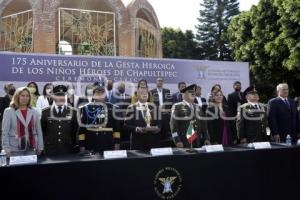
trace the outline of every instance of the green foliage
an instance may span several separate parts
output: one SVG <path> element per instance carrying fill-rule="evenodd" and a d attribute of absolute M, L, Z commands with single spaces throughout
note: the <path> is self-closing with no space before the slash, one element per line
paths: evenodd
<path fill-rule="evenodd" d="M 203 59 L 214 60 L 231 60 L 230 51 L 228 44 L 227 28 L 233 16 L 239 14 L 239 4 L 237 0 L 203 0 L 203 3 L 201 4 L 202 8 L 200 11 L 200 16 L 198 19 L 199 25 L 195 28 L 197 28 L 197 33 L 196 37 L 199 43 L 199 46 L 201 50 L 199 57 Z"/>
<path fill-rule="evenodd" d="M 227 33 L 230 47 L 232 50 L 232 57 L 236 60 L 250 62 L 251 78 L 252 83 L 266 89 L 263 94 L 270 96 L 273 94 L 274 90 L 266 88 L 274 88 L 279 82 L 288 82 L 293 92 L 294 91 L 293 84 L 295 80 L 300 78 L 300 50 L 300 0 L 261 0 L 257 6 L 253 6 L 250 11 L 244 12 L 233 18 L 227 29 Z"/>
<path fill-rule="evenodd" d="M 162 36 L 163 56 L 165 58 L 171 58 L 192 59 L 197 59 L 198 53 L 197 44 L 195 40 L 195 37 L 192 31 L 187 30 L 185 33 L 178 29 L 167 28 L 163 28 L 161 32 L 162 32 Z"/>

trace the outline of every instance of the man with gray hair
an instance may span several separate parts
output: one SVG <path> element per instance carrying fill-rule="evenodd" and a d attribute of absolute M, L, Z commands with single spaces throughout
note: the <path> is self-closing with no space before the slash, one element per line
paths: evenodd
<path fill-rule="evenodd" d="M 271 133 L 274 138 L 275 142 L 285 142 L 287 135 L 291 135 L 293 143 L 296 142 L 297 138 L 300 138 L 299 121 L 297 108 L 295 103 L 292 99 L 288 98 L 289 93 L 289 89 L 288 84 L 282 83 L 277 86 L 277 91 L 278 97 L 271 99 L 268 103 L 268 118 L 269 124 L 271 131 Z"/>

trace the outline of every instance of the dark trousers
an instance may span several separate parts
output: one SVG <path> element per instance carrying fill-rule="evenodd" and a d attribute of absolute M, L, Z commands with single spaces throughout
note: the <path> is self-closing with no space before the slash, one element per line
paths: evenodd
<path fill-rule="evenodd" d="M 164 114 L 162 115 L 161 124 L 161 132 L 160 130 L 161 139 L 164 140 L 169 139 L 171 136 L 170 131 L 171 133 L 170 128 L 170 115 L 168 114 Z"/>

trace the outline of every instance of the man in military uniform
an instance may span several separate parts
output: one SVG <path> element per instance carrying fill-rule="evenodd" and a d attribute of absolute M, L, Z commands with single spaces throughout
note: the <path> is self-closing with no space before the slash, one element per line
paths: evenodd
<path fill-rule="evenodd" d="M 65 106 L 65 95 L 67 91 L 67 87 L 63 85 L 58 85 L 53 88 L 54 98 L 53 96 L 54 104 L 51 106 L 46 108 L 42 111 L 41 124 L 43 133 L 45 148 L 45 155 L 49 156 L 50 155 L 56 155 L 67 154 L 76 152 L 77 140 L 78 126 L 77 117 L 77 113 L 75 109 L 69 106 Z"/>
<path fill-rule="evenodd" d="M 250 86 L 244 92 L 245 95 L 248 102 L 243 104 L 244 105 L 239 106 L 238 110 L 237 121 L 237 130 L 240 141 L 242 144 L 247 143 L 266 141 L 267 140 L 266 136 L 267 118 L 266 112 L 266 108 L 263 104 L 259 103 L 259 96 L 255 88 L 256 87 Z"/>
<path fill-rule="evenodd" d="M 93 98 L 92 102 L 85 105 L 79 108 L 80 120 L 79 139 L 80 151 L 83 152 L 87 150 L 94 152 L 102 152 L 106 150 L 118 150 L 120 147 L 120 133 L 119 122 L 114 118 L 113 113 L 113 106 L 111 103 L 105 102 L 106 96 L 105 86 L 103 82 L 94 82 Z"/>
<path fill-rule="evenodd" d="M 124 124 L 124 128 L 131 133 L 131 149 L 140 150 L 149 150 L 152 148 L 156 148 L 160 147 L 160 143 L 161 135 L 159 134 L 161 125 L 160 121 L 158 119 L 157 111 L 151 103 L 147 102 L 149 93 L 148 92 L 148 86 L 144 87 L 140 86 L 137 90 L 137 95 L 138 101 L 134 104 L 133 104 L 128 107 Z"/>
<path fill-rule="evenodd" d="M 187 139 L 186 135 L 191 122 L 193 127 L 197 135 L 196 140 L 192 143 L 192 147 L 199 147 L 203 144 L 209 144 L 209 138 L 207 130 L 207 124 L 205 120 L 203 120 L 203 113 L 201 110 L 201 108 L 194 103 L 195 97 L 195 90 L 196 86 L 197 85 L 193 84 L 181 90 L 183 101 L 173 105 L 171 113 L 171 117 L 170 124 L 173 140 L 177 148 L 190 148 L 191 146 Z"/>

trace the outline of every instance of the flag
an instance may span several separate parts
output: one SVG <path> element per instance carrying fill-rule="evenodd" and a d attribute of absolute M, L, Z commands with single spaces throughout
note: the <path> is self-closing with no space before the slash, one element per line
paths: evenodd
<path fill-rule="evenodd" d="M 187 139 L 190 144 L 192 144 L 195 139 L 197 139 L 198 136 L 197 135 L 193 127 L 193 125 L 194 124 L 190 123 L 187 131 L 186 134 Z"/>

